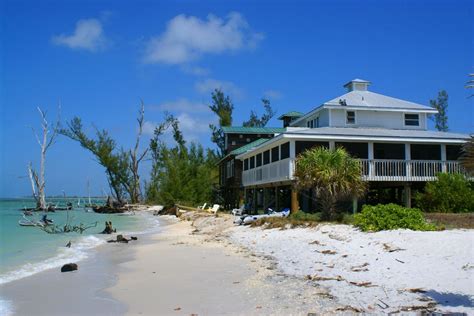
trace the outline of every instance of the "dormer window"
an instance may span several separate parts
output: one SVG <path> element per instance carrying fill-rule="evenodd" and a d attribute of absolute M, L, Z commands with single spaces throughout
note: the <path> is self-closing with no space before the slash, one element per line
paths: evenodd
<path fill-rule="evenodd" d="M 355 111 L 347 111 L 346 114 L 346 124 L 355 124 Z"/>
<path fill-rule="evenodd" d="M 419 114 L 405 114 L 405 125 L 408 126 L 419 126 Z"/>

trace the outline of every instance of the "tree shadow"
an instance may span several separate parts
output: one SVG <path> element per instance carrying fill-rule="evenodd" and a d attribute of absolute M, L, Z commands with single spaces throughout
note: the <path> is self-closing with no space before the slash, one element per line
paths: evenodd
<path fill-rule="evenodd" d="M 438 292 L 434 290 L 429 290 L 423 294 L 437 302 L 437 304 L 444 306 L 459 307 L 459 306 L 470 307 L 474 307 L 474 298 L 471 296 L 462 294 L 452 293 L 444 293 Z"/>

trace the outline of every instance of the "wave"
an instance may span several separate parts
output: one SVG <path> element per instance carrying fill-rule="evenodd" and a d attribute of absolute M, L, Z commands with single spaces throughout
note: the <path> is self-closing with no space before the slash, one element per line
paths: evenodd
<path fill-rule="evenodd" d="M 41 261 L 36 263 L 27 263 L 12 271 L 10 271 L 0 275 L 0 285 L 24 278 L 46 270 L 60 267 L 65 264 L 82 260 L 88 257 L 87 250 L 94 248 L 106 242 L 105 240 L 92 235 L 79 238 L 70 248 L 62 247 L 58 249 L 58 253 L 53 257 Z"/>
<path fill-rule="evenodd" d="M 8 301 L 0 299 L 0 315 L 8 316 L 13 315 L 13 306 L 10 301 Z"/>

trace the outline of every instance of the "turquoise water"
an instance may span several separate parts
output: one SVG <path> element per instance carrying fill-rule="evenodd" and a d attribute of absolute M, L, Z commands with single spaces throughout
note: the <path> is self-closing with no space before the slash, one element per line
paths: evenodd
<path fill-rule="evenodd" d="M 61 199 L 47 201 L 64 206 L 68 200 L 73 203 L 74 207 L 72 211 L 64 211 L 48 212 L 48 218 L 53 219 L 55 224 L 64 225 L 69 215 L 69 221 L 72 225 L 81 223 L 88 225 L 97 222 L 97 226 L 87 230 L 82 234 L 77 233 L 57 234 L 49 234 L 35 227 L 25 227 L 18 224 L 19 220 L 23 219 L 21 208 L 26 207 L 33 207 L 35 202 L 31 199 L 0 199 L 0 285 L 20 279 L 51 268 L 56 268 L 67 262 L 78 261 L 87 258 L 91 249 L 105 243 L 110 236 L 99 234 L 104 228 L 106 220 L 112 222 L 118 233 L 129 234 L 136 234 L 152 230 L 157 227 L 157 220 L 151 215 L 138 212 L 133 216 L 122 216 L 114 214 L 100 214 L 86 212 L 83 206 L 77 206 L 78 200 L 74 199 L 67 200 Z M 26 218 L 40 219 L 43 213 L 38 213 Z M 69 241 L 73 242 L 71 248 L 64 247 Z"/>

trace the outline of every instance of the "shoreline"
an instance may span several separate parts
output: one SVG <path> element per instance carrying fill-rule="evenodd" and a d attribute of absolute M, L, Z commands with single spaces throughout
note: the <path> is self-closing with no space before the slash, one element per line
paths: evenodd
<path fill-rule="evenodd" d="M 61 273 L 55 268 L 2 286 L 1 299 L 12 300 L 17 314 L 58 315 L 239 315 L 297 315 L 343 313 L 386 313 L 390 312 L 415 313 L 423 310 L 473 313 L 474 285 L 470 287 L 467 282 L 474 284 L 474 277 L 470 271 L 474 270 L 473 230 L 458 230 L 439 232 L 416 232 L 401 230 L 376 233 L 362 233 L 347 225 L 321 224 L 312 229 L 298 228 L 285 230 L 254 228 L 232 225 L 232 216 L 226 214 L 212 215 L 204 213 L 187 212 L 180 219 L 170 216 L 158 216 L 159 229 L 139 235 L 139 240 L 125 244 L 115 243 L 102 245 L 94 249 L 94 255 L 80 262 L 78 272 Z M 48 284 L 48 293 L 41 292 L 41 286 Z"/>

